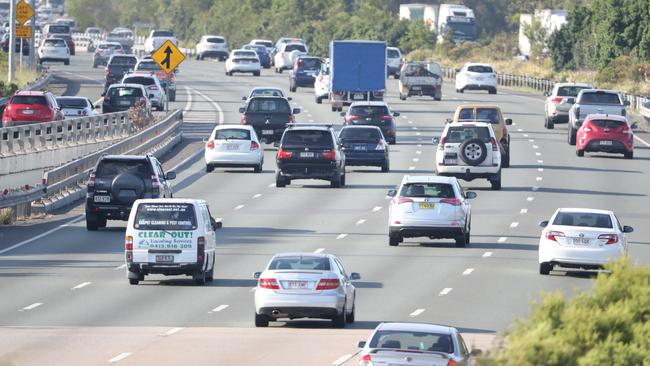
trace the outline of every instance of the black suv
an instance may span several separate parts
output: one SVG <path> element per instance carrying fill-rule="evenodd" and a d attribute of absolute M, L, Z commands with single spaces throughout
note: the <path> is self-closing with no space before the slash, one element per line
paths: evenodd
<path fill-rule="evenodd" d="M 283 187 L 291 183 L 291 179 L 317 179 L 328 180 L 333 188 L 345 186 L 345 156 L 341 151 L 341 146 L 330 125 L 289 124 L 282 137 L 276 158 L 277 167 L 276 178 L 276 187 Z"/>
<path fill-rule="evenodd" d="M 283 97 L 276 97 L 260 96 L 250 98 L 247 102 L 245 107 L 238 109 L 242 113 L 241 120 L 242 124 L 251 125 L 260 139 L 261 143 L 273 143 L 280 140 L 287 124 L 295 122 L 294 115 L 301 113 L 299 108 L 291 109 L 288 99 Z"/>
<path fill-rule="evenodd" d="M 95 168 L 90 175 L 87 187 L 86 205 L 85 209 L 87 230 L 93 231 L 106 226 L 108 219 L 115 220 L 128 220 L 131 208 L 135 200 L 143 198 L 172 198 L 172 190 L 169 181 L 175 179 L 176 175 L 173 171 L 165 174 L 159 161 L 154 156 L 114 155 L 105 155 L 99 158 Z"/>
<path fill-rule="evenodd" d="M 380 128 L 385 138 L 391 145 L 396 143 L 396 124 L 393 118 L 399 116 L 400 112 L 391 112 L 389 108 L 385 102 L 375 102 L 371 101 L 367 102 L 353 102 L 347 112 L 340 112 L 344 119 L 344 125 L 365 125 L 376 126 Z"/>

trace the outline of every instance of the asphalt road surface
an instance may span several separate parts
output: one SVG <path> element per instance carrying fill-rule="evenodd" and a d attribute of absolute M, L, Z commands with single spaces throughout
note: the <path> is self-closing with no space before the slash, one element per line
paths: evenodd
<path fill-rule="evenodd" d="M 638 133 L 634 161 L 615 156 L 592 155 L 580 159 L 566 142 L 566 125 L 559 125 L 553 130 L 543 129 L 543 97 L 500 89 L 498 96 L 480 92 L 455 93 L 452 85 L 446 84 L 440 103 L 428 98 L 397 99 L 397 81 L 388 80 L 388 104 L 402 115 L 398 119 L 398 144 L 391 146 L 391 173 L 381 173 L 375 168 L 347 167 L 347 187 L 333 190 L 326 181 L 298 181 L 284 189 L 274 187 L 275 149 L 266 146 L 264 172 L 256 175 L 249 170 L 220 170 L 207 174 L 201 156 L 188 162 L 175 181 L 175 196 L 207 199 L 214 216 L 223 218 L 224 227 L 219 233 L 214 282 L 201 288 L 189 278 L 150 276 L 139 286 L 129 286 L 123 264 L 124 222 L 110 222 L 107 230 L 87 233 L 79 207 L 61 216 L 0 230 L 0 363 L 45 365 L 54 360 L 76 364 L 196 364 L 207 361 L 216 364 L 315 365 L 356 364 L 356 340 L 362 340 L 380 321 L 414 321 L 455 325 L 477 346 L 486 346 L 494 333 L 504 330 L 516 319 L 526 315 L 530 305 L 542 292 L 561 291 L 571 296 L 576 290 L 588 290 L 595 275 L 580 271 L 556 271 L 550 276 L 539 276 L 537 258 L 538 222 L 549 218 L 557 207 L 581 207 L 613 209 L 624 224 L 636 228 L 629 236 L 631 261 L 650 264 L 650 197 L 650 136 Z M 491 192 L 488 181 L 461 182 L 465 189 L 478 192 L 478 198 L 472 201 L 472 243 L 466 248 L 455 248 L 452 240 L 407 240 L 398 247 L 388 247 L 386 190 L 394 188 L 405 174 L 434 174 L 435 148 L 430 139 L 440 135 L 446 118 L 450 118 L 457 104 L 466 103 L 497 103 L 512 120 L 511 168 L 503 169 L 503 190 Z M 356 322 L 342 330 L 330 329 L 328 321 L 299 321 L 272 323 L 268 329 L 254 329 L 253 272 L 262 270 L 272 254 L 288 251 L 323 251 L 339 255 L 347 271 L 361 272 L 362 280 L 357 281 Z M 215 123 L 239 123 L 241 99 L 254 86 L 280 86 L 288 91 L 288 75 L 263 69 L 262 76 L 225 76 L 223 62 L 186 60 L 178 77 L 178 101 L 173 108 L 189 108 L 187 133 L 199 139 Z M 330 104 L 315 105 L 312 89 L 301 88 L 291 94 L 295 106 L 303 109 L 296 121 L 341 124 L 342 117 L 330 111 Z M 86 80 L 78 92 L 97 93 L 95 84 L 103 78 L 101 69 L 92 69 L 87 54 L 74 57 L 71 67 L 55 66 L 69 77 Z"/>

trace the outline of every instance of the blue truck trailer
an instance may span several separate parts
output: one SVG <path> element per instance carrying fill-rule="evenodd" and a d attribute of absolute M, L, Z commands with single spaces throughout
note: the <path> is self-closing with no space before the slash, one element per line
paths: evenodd
<path fill-rule="evenodd" d="M 341 111 L 344 105 L 349 105 L 355 101 L 379 101 L 383 100 L 386 88 L 386 43 L 380 41 L 347 40 L 330 42 L 330 91 L 329 95 L 332 111 Z"/>

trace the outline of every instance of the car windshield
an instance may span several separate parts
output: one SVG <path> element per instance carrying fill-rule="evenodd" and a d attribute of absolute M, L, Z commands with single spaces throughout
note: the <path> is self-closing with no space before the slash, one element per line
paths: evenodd
<path fill-rule="evenodd" d="M 318 148 L 333 148 L 333 140 L 330 132 L 322 130 L 287 130 L 283 136 L 281 145 L 285 148 L 298 148 L 308 146 Z"/>
<path fill-rule="evenodd" d="M 405 76 L 410 77 L 420 76 L 421 77 L 440 77 L 441 71 L 437 64 L 407 64 L 407 65 L 404 71 Z"/>
<path fill-rule="evenodd" d="M 10 104 L 21 104 L 44 105 L 48 105 L 46 98 L 43 96 L 35 96 L 19 95 L 15 95 L 12 99 Z"/>
<path fill-rule="evenodd" d="M 618 94 L 614 93 L 609 93 L 597 92 L 593 93 L 583 93 L 579 103 L 584 104 L 610 104 L 621 105 L 621 101 Z"/>
<path fill-rule="evenodd" d="M 194 205 L 186 203 L 141 203 L 138 207 L 134 221 L 134 228 L 141 230 L 193 230 L 197 228 L 197 223 Z"/>
<path fill-rule="evenodd" d="M 477 108 L 476 111 L 476 119 L 482 121 L 486 121 L 492 124 L 499 124 L 500 120 L 498 111 L 494 108 Z"/>
<path fill-rule="evenodd" d="M 269 265 L 268 270 L 311 270 L 330 271 L 330 263 L 328 258 L 322 257 L 297 256 L 295 257 L 284 257 L 274 258 Z"/>
<path fill-rule="evenodd" d="M 401 349 L 406 350 L 429 351 L 449 353 L 453 353 L 454 349 L 451 335 L 447 334 L 443 334 L 426 332 L 409 331 L 393 330 L 381 330 L 376 332 L 369 344 L 369 348 Z"/>
<path fill-rule="evenodd" d="M 582 90 L 591 88 L 584 86 L 561 86 L 563 87 L 559 87 L 557 92 L 557 96 L 576 97 L 579 93 Z"/>
<path fill-rule="evenodd" d="M 306 49 L 304 45 L 302 44 L 288 44 L 285 48 L 285 52 L 289 52 L 297 50 L 298 51 L 302 52 L 306 52 Z"/>
<path fill-rule="evenodd" d="M 51 33 L 61 33 L 63 34 L 70 33 L 70 27 L 67 25 L 53 25 L 49 27 L 48 32 Z"/>
<path fill-rule="evenodd" d="M 247 112 L 257 113 L 261 112 L 270 113 L 291 113 L 289 104 L 286 99 L 280 98 L 254 98 L 248 105 Z"/>
<path fill-rule="evenodd" d="M 353 106 L 348 110 L 348 115 L 353 115 L 361 117 L 373 117 L 385 115 L 389 115 L 389 111 L 387 106 L 377 105 L 376 106 L 370 105 L 366 105 L 362 106 Z"/>
<path fill-rule="evenodd" d="M 209 43 L 221 44 L 225 43 L 225 40 L 223 38 L 215 37 L 210 37 L 206 39 L 206 42 Z"/>
<path fill-rule="evenodd" d="M 491 138 L 488 127 L 476 126 L 455 126 L 449 128 L 447 135 L 445 138 L 445 143 L 461 143 L 470 139 L 479 139 L 484 142 L 487 143 L 491 142 Z"/>
<path fill-rule="evenodd" d="M 121 174 L 129 174 L 136 175 L 142 178 L 151 179 L 152 172 L 149 163 L 143 159 L 139 160 L 118 160 L 104 159 L 99 164 L 95 173 L 97 179 L 112 179 Z"/>
<path fill-rule="evenodd" d="M 387 49 L 387 57 L 390 58 L 399 58 L 401 57 L 400 52 L 394 49 L 389 49 L 391 48 Z"/>
<path fill-rule="evenodd" d="M 615 128 L 619 128 L 628 124 L 624 121 L 612 120 L 591 120 L 590 123 L 595 126 L 601 128 L 607 128 L 611 129 Z"/>
<path fill-rule="evenodd" d="M 125 87 L 114 87 L 109 90 L 108 96 L 111 97 L 142 97 L 143 95 L 142 90 L 139 88 Z"/>
<path fill-rule="evenodd" d="M 299 67 L 306 70 L 316 70 L 320 69 L 321 65 L 321 60 L 316 58 L 300 58 L 299 61 Z"/>
<path fill-rule="evenodd" d="M 173 32 L 166 30 L 159 30 L 157 31 L 153 31 L 152 37 L 172 37 L 174 36 Z"/>
<path fill-rule="evenodd" d="M 403 186 L 400 192 L 400 196 L 405 197 L 420 197 L 443 198 L 454 198 L 455 196 L 454 190 L 450 184 L 442 183 L 408 183 Z"/>
<path fill-rule="evenodd" d="M 340 140 L 357 140 L 379 142 L 382 138 L 381 131 L 377 128 L 352 128 L 348 127 L 342 129 L 339 136 Z"/>
<path fill-rule="evenodd" d="M 72 98 L 58 97 L 60 98 L 56 98 L 58 105 L 62 108 L 84 108 L 88 107 L 88 101 L 84 98 Z"/>
<path fill-rule="evenodd" d="M 56 47 L 66 47 L 66 44 L 64 40 L 62 39 L 48 39 L 43 42 L 43 46 Z"/>
<path fill-rule="evenodd" d="M 493 73 L 493 69 L 489 66 L 479 65 L 474 65 L 472 66 L 468 66 L 467 69 L 468 72 L 481 73 Z"/>
<path fill-rule="evenodd" d="M 262 96 L 269 96 L 280 97 L 284 97 L 284 96 L 281 90 L 275 89 L 256 89 L 251 92 L 251 96 L 249 97 Z"/>
<path fill-rule="evenodd" d="M 147 86 L 150 85 L 154 85 L 156 84 L 154 79 L 150 77 L 128 77 L 123 80 L 123 83 L 134 84 L 138 84 Z"/>
<path fill-rule="evenodd" d="M 581 227 L 602 228 L 606 228 L 610 229 L 613 228 L 612 220 L 610 214 L 576 212 L 570 212 L 562 211 L 557 214 L 553 222 L 553 225 L 573 226 Z"/>
<path fill-rule="evenodd" d="M 215 134 L 215 139 L 249 140 L 251 139 L 251 135 L 249 130 L 243 129 L 218 129 Z"/>

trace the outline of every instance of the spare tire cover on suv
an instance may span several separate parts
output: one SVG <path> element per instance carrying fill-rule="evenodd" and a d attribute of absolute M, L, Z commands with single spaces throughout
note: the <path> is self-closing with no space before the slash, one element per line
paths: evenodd
<path fill-rule="evenodd" d="M 116 176 L 113 180 L 111 187 L 113 196 L 118 202 L 130 204 L 136 200 L 143 197 L 145 186 L 144 180 L 136 174 L 128 173 L 123 173 Z"/>
<path fill-rule="evenodd" d="M 467 164 L 471 166 L 476 166 L 482 163 L 486 159 L 487 155 L 487 149 L 485 143 L 480 139 L 475 138 L 465 141 L 460 145 L 460 149 L 459 154 L 461 159 Z"/>

